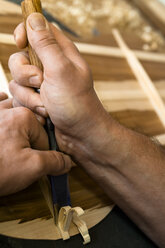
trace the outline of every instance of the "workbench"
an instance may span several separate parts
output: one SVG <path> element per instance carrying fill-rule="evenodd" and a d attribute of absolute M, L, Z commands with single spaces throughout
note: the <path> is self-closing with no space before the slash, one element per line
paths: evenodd
<path fill-rule="evenodd" d="M 157 246 L 152 243 L 135 225 L 118 207 L 115 207 L 109 215 L 101 222 L 90 230 L 90 233 L 92 241 L 90 244 L 84 246 L 80 235 L 77 235 L 71 238 L 70 240 L 66 241 L 61 240 L 55 241 L 46 240 L 42 241 L 31 240 L 15 239 L 3 236 L 0 236 L 0 248 L 41 248 L 100 248 L 156 248 Z"/>

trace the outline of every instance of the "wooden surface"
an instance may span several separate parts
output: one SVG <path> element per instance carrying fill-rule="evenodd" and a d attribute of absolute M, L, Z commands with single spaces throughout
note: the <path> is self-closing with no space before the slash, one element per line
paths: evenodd
<path fill-rule="evenodd" d="M 3 223 L 3 225 L 0 225 L 0 233 L 12 237 L 24 238 L 29 239 L 39 239 L 54 240 L 61 239 L 61 236 L 59 232 L 57 227 L 55 226 L 52 218 L 48 219 L 43 219 L 39 218 L 41 219 L 35 219 L 31 221 L 25 222 L 20 224 L 19 220 L 15 220 Z M 113 206 L 113 205 L 108 207 L 91 209 L 87 210 L 81 219 L 86 222 L 89 229 L 94 226 L 107 216 L 110 211 L 112 210 Z M 72 236 L 76 234 L 78 234 L 76 227 L 72 224 L 70 234 Z"/>
<path fill-rule="evenodd" d="M 85 43 L 75 42 L 75 44 L 81 53 L 86 54 L 98 55 L 101 56 L 121 58 L 125 58 L 123 53 L 122 53 L 120 48 L 115 47 L 92 44 Z M 148 52 L 136 50 L 132 50 L 138 59 L 143 61 L 156 62 L 165 62 L 165 53 L 163 54 L 161 54 L 153 52 Z M 0 36 L 0 42 L 3 43 L 3 41 L 5 38 L 5 37 L 1 37 L 2 35 L 1 33 Z M 8 41 L 9 37 L 6 37 L 6 40 Z"/>
<path fill-rule="evenodd" d="M 126 61 L 124 58 L 120 58 L 96 55 L 83 53 L 83 57 L 87 60 L 92 70 L 95 83 L 95 88 L 99 97 L 107 111 L 117 120 L 122 124 L 126 126 L 151 137 L 158 135 L 164 141 L 165 130 L 147 98 L 139 86 Z M 0 198 L 0 233 L 16 237 L 39 239 L 54 239 L 61 238 L 54 225 L 47 205 L 37 183 L 35 183 L 23 191 L 10 196 Z M 73 207 L 78 206 L 83 207 L 86 211 L 84 218 L 90 228 L 99 222 L 111 211 L 113 202 L 105 195 L 100 187 L 80 168 L 76 167 L 69 174 L 71 198 Z M 147 72 L 150 76 L 161 95 L 164 101 L 165 97 L 165 62 L 143 61 L 143 65 Z M 22 19 L 19 13 L 19 6 L 15 7 L 16 11 L 11 13 L 9 6 L 12 8 L 14 7 L 8 3 L 6 12 L 0 14 L 0 32 L 5 33 L 12 33 L 15 27 Z M 11 54 L 19 51 L 15 46 L 0 43 L 0 61 L 3 66 L 9 81 L 11 77 L 8 67 L 8 59 Z M 117 44 L 111 34 L 108 36 L 96 37 L 90 40 L 85 38 L 78 41 L 87 43 L 117 47 Z M 124 37 L 130 48 L 139 49 L 141 42 L 137 37 L 132 37 L 132 34 L 128 33 Z M 75 230 L 73 227 L 72 234 L 75 234 Z M 0 0 L 2 5 L 4 1 Z"/>
<path fill-rule="evenodd" d="M 127 45 L 122 37 L 120 33 L 117 29 L 113 29 L 113 34 L 127 61 L 132 71 L 138 82 L 145 94 L 148 98 L 153 108 L 157 114 L 163 126 L 165 127 L 165 106 L 163 100 L 160 95 L 158 91 L 153 82 L 136 56 Z"/>

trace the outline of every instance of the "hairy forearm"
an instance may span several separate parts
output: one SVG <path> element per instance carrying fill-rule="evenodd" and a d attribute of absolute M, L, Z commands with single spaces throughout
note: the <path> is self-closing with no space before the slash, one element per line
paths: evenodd
<path fill-rule="evenodd" d="M 149 138 L 123 127 L 109 117 L 108 117 L 101 128 L 100 133 L 98 129 L 95 137 L 96 138 L 89 137 L 87 144 L 80 144 L 80 149 L 83 154 L 81 155 L 76 155 L 77 159 L 85 169 L 101 186 L 104 190 L 125 213 L 154 241 L 161 247 L 165 247 L 165 206 L 165 153 L 163 149 L 149 139 Z M 95 142 L 92 141 L 94 145 L 90 142 L 94 138 Z"/>
<path fill-rule="evenodd" d="M 165 226 L 164 228 L 165 219 L 165 152 L 160 146 L 151 141 L 148 137 L 128 129 L 122 126 L 117 122 L 106 112 L 94 93 L 89 97 L 83 98 L 82 103 L 79 98 L 81 108 L 85 114 L 83 121 L 76 124 L 72 129 L 73 137 L 57 129 L 57 136 L 60 149 L 71 155 L 74 160 L 83 167 L 90 176 L 100 184 L 100 185 L 109 196 L 147 235 L 161 247 L 165 247 Z"/>

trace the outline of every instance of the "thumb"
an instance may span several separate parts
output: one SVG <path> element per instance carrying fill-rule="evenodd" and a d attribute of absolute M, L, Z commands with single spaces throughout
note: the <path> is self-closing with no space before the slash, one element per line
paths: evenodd
<path fill-rule="evenodd" d="M 27 24 L 27 33 L 28 39 L 32 47 L 33 48 L 40 59 L 43 65 L 45 70 L 49 68 L 54 68 L 59 65 L 58 64 L 63 62 L 64 58 L 65 60 L 66 58 L 63 53 L 56 40 L 49 24 L 42 14 L 38 13 L 32 13 L 27 19 L 26 26 Z"/>
<path fill-rule="evenodd" d="M 61 175 L 67 173 L 74 165 L 75 167 L 74 161 L 73 163 L 69 156 L 64 154 L 60 152 L 54 151 L 41 151 L 31 150 L 32 154 L 31 153 L 31 158 L 33 158 L 33 164 L 35 164 L 34 169 L 36 168 L 40 175 L 52 175 L 56 176 Z"/>

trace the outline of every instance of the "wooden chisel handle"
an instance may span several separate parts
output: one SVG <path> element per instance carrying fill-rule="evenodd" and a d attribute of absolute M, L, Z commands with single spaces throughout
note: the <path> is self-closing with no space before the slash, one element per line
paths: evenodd
<path fill-rule="evenodd" d="M 24 0 L 21 4 L 23 17 L 25 25 L 25 29 L 26 27 L 26 21 L 29 15 L 36 12 L 42 13 L 42 9 L 40 0 Z M 32 48 L 30 44 L 28 42 L 28 50 L 30 61 L 31 64 L 36 66 L 40 68 L 42 71 L 43 69 L 43 67 L 41 62 L 34 50 Z"/>
<path fill-rule="evenodd" d="M 59 176 L 55 177 L 53 176 L 49 176 L 51 186 L 51 190 L 53 206 L 53 214 L 55 222 L 57 223 L 59 209 L 64 206 L 69 206 L 71 205 L 68 184 L 68 179 L 67 174 L 66 174 Z M 42 13 L 42 9 L 40 0 L 24 0 L 21 5 L 22 7 L 22 11 L 25 24 L 25 28 L 26 26 L 26 21 L 29 15 L 36 12 Z M 47 117 L 45 126 L 49 139 L 50 150 L 54 150 L 59 151 L 58 146 L 56 140 L 54 129 L 54 126 L 49 117 L 48 119 Z M 28 42 L 28 49 L 30 61 L 31 64 L 36 66 L 40 68 L 43 72 L 43 68 L 42 64 L 34 50 L 32 48 L 30 44 Z"/>

